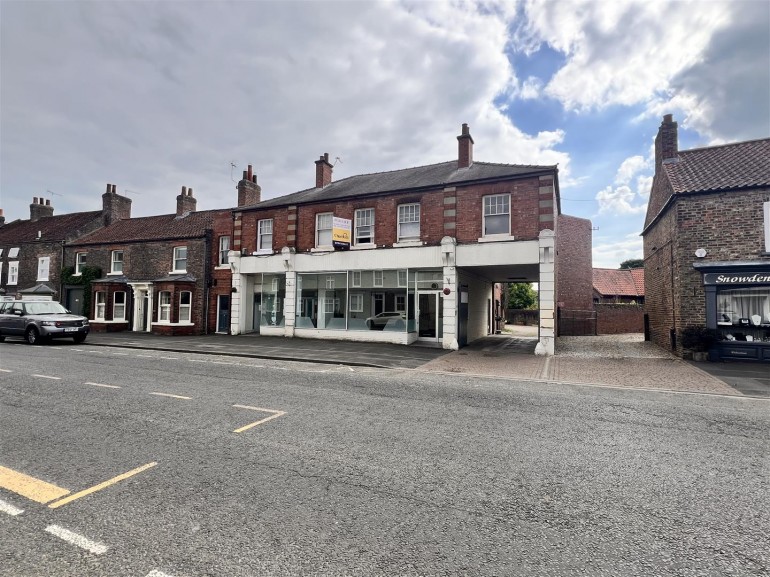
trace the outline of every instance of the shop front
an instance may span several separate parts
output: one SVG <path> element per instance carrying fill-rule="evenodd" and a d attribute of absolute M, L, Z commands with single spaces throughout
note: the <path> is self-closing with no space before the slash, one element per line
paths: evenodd
<path fill-rule="evenodd" d="M 693 266 L 702 274 L 706 301 L 706 327 L 716 330 L 718 340 L 709 352 L 709 360 L 741 360 L 763 362 L 770 362 L 770 261 L 741 261 L 733 262 L 697 263 Z"/>

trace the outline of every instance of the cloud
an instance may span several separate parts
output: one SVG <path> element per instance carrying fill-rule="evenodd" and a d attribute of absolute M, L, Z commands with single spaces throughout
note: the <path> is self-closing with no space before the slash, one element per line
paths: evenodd
<path fill-rule="evenodd" d="M 643 240 L 638 234 L 634 233 L 621 238 L 621 240 L 612 240 L 605 237 L 596 238 L 593 247 L 593 267 L 598 268 L 618 268 L 621 262 L 630 259 L 643 258 Z"/>
<path fill-rule="evenodd" d="M 650 187 L 652 182 L 652 176 L 638 173 L 650 170 L 651 164 L 651 159 L 638 155 L 627 158 L 622 162 L 616 173 L 614 184 L 606 187 L 597 193 L 595 197 L 599 205 L 599 214 L 630 215 L 641 214 L 646 211 L 646 200 L 649 196 Z M 636 176 L 636 191 L 632 190 L 631 185 Z M 645 201 L 641 204 L 637 203 L 641 199 Z"/>
<path fill-rule="evenodd" d="M 623 161 L 617 172 L 615 180 L 616 184 L 628 184 L 636 173 L 649 168 L 649 163 L 645 158 L 639 155 L 638 155 L 627 158 Z"/>

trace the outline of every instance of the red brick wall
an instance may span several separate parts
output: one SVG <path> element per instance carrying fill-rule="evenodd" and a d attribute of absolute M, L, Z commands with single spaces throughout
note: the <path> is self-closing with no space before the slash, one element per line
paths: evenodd
<path fill-rule="evenodd" d="M 556 242 L 556 301 L 559 308 L 570 310 L 593 310 L 592 246 L 592 235 L 591 224 L 590 220 L 564 215 L 559 215 Z"/>
<path fill-rule="evenodd" d="M 231 250 L 236 250 L 233 244 L 233 221 L 232 212 L 226 211 L 214 217 L 212 229 L 212 236 L 209 266 L 211 280 L 209 290 L 207 318 L 208 332 L 212 333 L 216 332 L 217 324 L 217 307 L 218 297 L 223 294 L 231 294 L 232 274 L 229 265 L 219 267 L 219 237 L 224 236 L 230 236 L 230 244 Z"/>
<path fill-rule="evenodd" d="M 634 333 L 640 333 L 644 332 L 644 307 L 638 305 L 620 304 L 596 304 L 595 309 L 597 314 L 596 331 L 598 335 L 609 334 Z"/>

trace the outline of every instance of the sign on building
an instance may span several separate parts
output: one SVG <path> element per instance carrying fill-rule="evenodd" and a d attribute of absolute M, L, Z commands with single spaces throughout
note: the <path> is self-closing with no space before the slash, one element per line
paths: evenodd
<path fill-rule="evenodd" d="M 351 240 L 351 220 L 335 217 L 333 218 L 332 237 L 332 245 L 337 250 L 347 250 L 350 248 Z"/>

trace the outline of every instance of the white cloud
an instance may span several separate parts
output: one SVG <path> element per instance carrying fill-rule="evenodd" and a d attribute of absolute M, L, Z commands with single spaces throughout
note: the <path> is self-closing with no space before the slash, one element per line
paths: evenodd
<path fill-rule="evenodd" d="M 639 172 L 648 168 L 648 163 L 645 158 L 639 155 L 636 155 L 625 159 L 617 171 L 615 181 L 616 184 L 629 184 L 634 176 Z"/>
<path fill-rule="evenodd" d="M 592 255 L 594 268 L 618 268 L 621 262 L 630 259 L 637 259 L 643 257 L 643 243 L 642 239 L 638 234 L 634 233 L 621 238 L 621 240 L 614 240 L 603 237 L 595 238 Z"/>
<path fill-rule="evenodd" d="M 616 187 L 608 186 L 604 189 L 598 192 L 595 197 L 599 205 L 599 214 L 605 214 L 628 215 L 645 213 L 646 208 L 646 204 L 639 205 L 635 205 L 636 195 L 627 185 L 623 185 Z"/>

